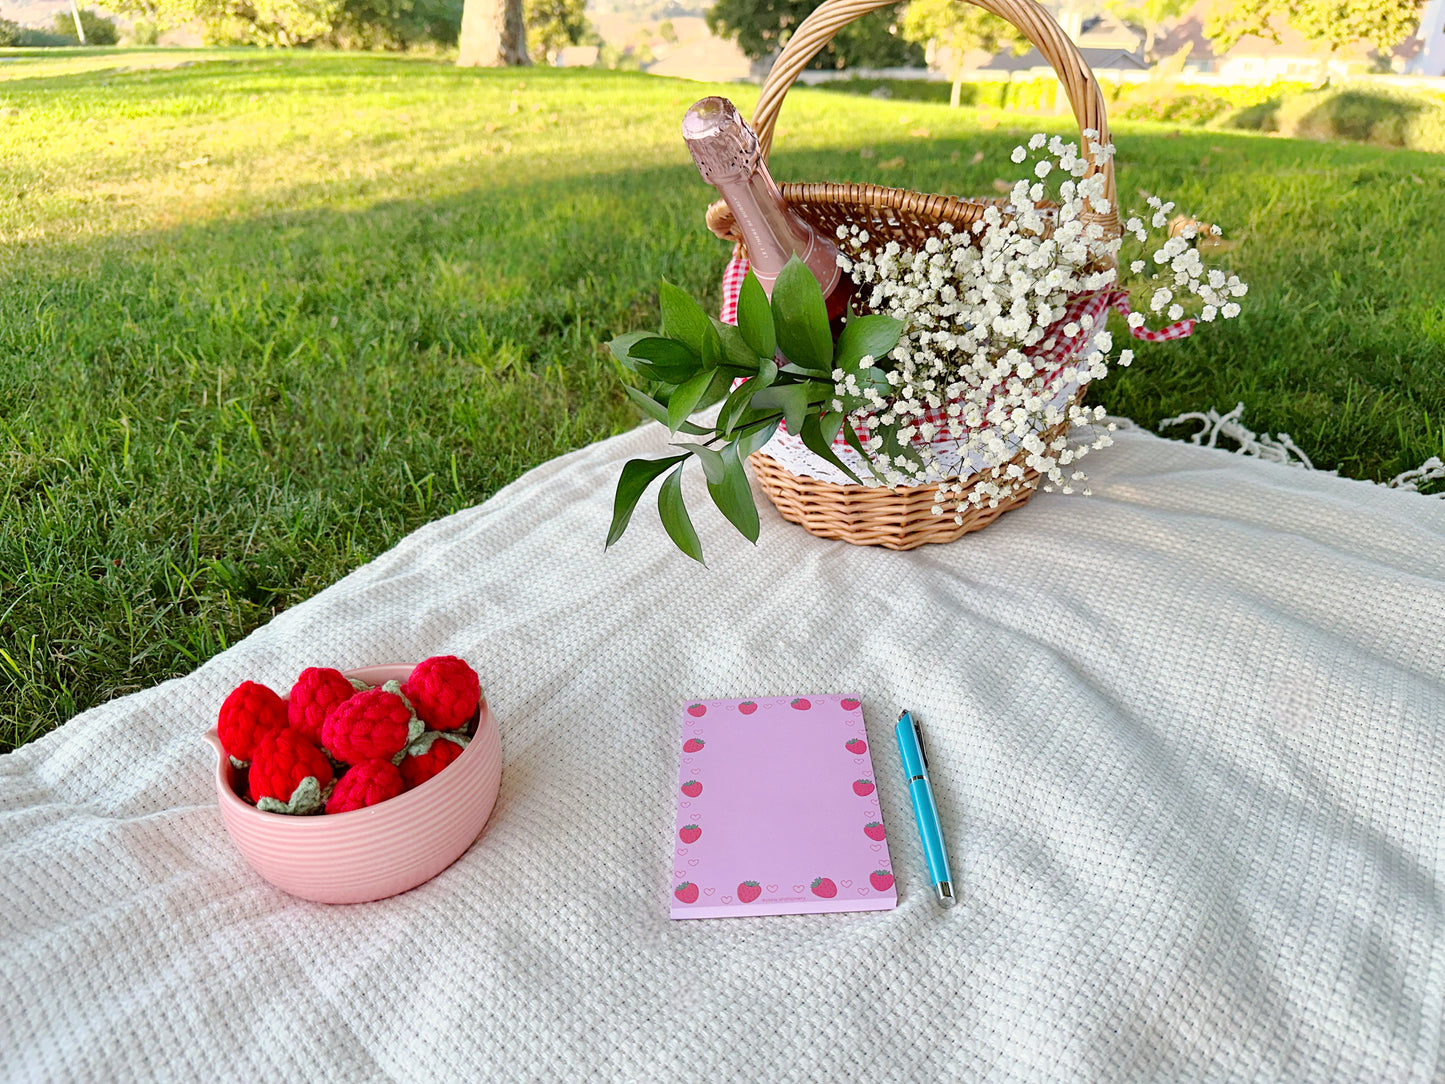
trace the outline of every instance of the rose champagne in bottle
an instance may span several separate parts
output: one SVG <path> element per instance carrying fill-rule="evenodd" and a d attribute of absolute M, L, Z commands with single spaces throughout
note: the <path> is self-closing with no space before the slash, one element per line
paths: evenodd
<path fill-rule="evenodd" d="M 770 297 L 777 275 L 792 256 L 797 255 L 818 280 L 824 294 L 829 320 L 836 322 L 843 314 L 856 286 L 837 264 L 838 248 L 831 238 L 807 222 L 786 203 L 764 164 L 757 135 L 746 125 L 731 100 L 713 95 L 696 102 L 687 112 L 682 123 L 682 133 L 702 177 L 717 189 L 732 212 L 745 245 L 753 273 Z"/>

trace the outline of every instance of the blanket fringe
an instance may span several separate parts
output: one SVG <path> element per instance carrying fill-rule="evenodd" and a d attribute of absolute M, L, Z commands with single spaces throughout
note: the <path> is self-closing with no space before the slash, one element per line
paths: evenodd
<path fill-rule="evenodd" d="M 1241 419 L 1245 404 L 1241 402 L 1227 414 L 1220 415 L 1213 407 L 1206 412 L 1189 412 L 1160 421 L 1160 429 L 1193 421 L 1201 423 L 1201 428 L 1190 437 L 1191 442 L 1215 448 L 1220 437 L 1234 441 L 1238 446 L 1233 453 L 1316 471 L 1306 453 L 1298 447 L 1287 433 L 1281 432 L 1274 436 L 1257 434 L 1244 426 Z M 1445 479 L 1445 464 L 1440 457 L 1430 457 L 1419 468 L 1401 473 L 1383 485 L 1387 487 L 1418 493 L 1421 484 Z M 1428 495 L 1445 499 L 1445 489 Z"/>
<path fill-rule="evenodd" d="M 1445 478 L 1445 466 L 1440 457 L 1430 457 L 1419 468 L 1401 473 L 1387 483 L 1386 487 L 1418 492 L 1420 484 Z M 1445 490 L 1431 495 L 1445 498 Z"/>
<path fill-rule="evenodd" d="M 1191 436 L 1191 442 L 1209 447 L 1217 447 L 1217 441 L 1222 436 L 1239 444 L 1236 453 L 1311 470 L 1315 469 L 1307 455 L 1295 444 L 1287 433 L 1279 433 L 1274 438 L 1267 434 L 1259 435 L 1245 428 L 1241 421 L 1244 405 L 1241 401 L 1232 411 L 1222 416 L 1212 408 L 1206 412 L 1191 412 L 1161 420 L 1160 429 L 1194 420 L 1203 423 L 1202 428 Z M 1207 432 L 1208 441 L 1203 440 Z"/>

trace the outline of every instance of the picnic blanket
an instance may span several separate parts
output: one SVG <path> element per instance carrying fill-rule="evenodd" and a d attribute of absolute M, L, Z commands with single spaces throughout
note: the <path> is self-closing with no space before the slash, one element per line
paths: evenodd
<path fill-rule="evenodd" d="M 1440 1080 L 1445 1073 L 1445 507 L 1437 500 L 1128 432 L 1088 461 L 1094 496 L 1041 495 L 978 534 L 903 554 L 815 539 L 763 506 L 762 544 L 755 549 L 690 494 L 709 569 L 680 556 L 645 505 L 624 540 L 603 554 L 615 479 L 625 458 L 662 451 L 666 434 L 653 424 L 544 464 L 479 506 L 436 522 L 185 677 L 98 707 L 0 761 L 0 1079 L 691 1080 Z M 212 752 L 200 742 L 226 692 L 246 678 L 284 688 L 303 666 L 415 661 L 436 652 L 463 655 L 479 669 L 503 734 L 502 794 L 484 834 L 456 864 L 417 890 L 377 903 L 335 908 L 291 898 L 256 877 L 229 843 L 215 804 Z M 901 904 L 893 912 L 670 922 L 679 709 L 691 699 L 861 692 Z M 960 905 L 940 910 L 929 887 L 889 729 L 905 705 L 923 721 Z"/>

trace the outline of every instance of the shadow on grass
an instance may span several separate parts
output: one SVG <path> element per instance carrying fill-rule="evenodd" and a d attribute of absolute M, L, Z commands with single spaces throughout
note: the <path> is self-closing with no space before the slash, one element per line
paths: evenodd
<path fill-rule="evenodd" d="M 655 326 L 659 278 L 714 302 L 728 249 L 701 225 L 709 193 L 686 166 L 534 179 L 352 210 L 283 211 L 11 254 L 0 297 L 0 453 L 9 468 L 0 496 L 0 637 L 15 664 L 0 668 L 0 746 L 21 744 L 102 700 L 181 674 L 383 551 L 419 525 L 480 501 L 534 465 L 637 422 L 600 343 L 627 329 Z M 1445 334 L 1437 268 L 1417 262 L 1441 242 L 1432 189 L 1398 189 L 1377 166 L 1363 189 L 1347 182 L 1367 168 L 1358 156 L 1267 143 L 1275 159 L 1236 170 L 1260 141 L 1209 133 L 1152 144 L 1148 163 L 1128 169 L 1127 186 L 1210 195 L 1206 209 L 1246 240 L 1235 265 L 1255 287 L 1246 319 L 1181 344 L 1140 348 L 1137 365 L 1100 386 L 1096 402 L 1152 426 L 1164 415 L 1245 401 L 1250 427 L 1292 433 L 1321 466 L 1376 478 L 1410 468 L 1439 450 Z M 781 179 L 877 180 L 926 191 L 988 195 L 1020 132 L 1000 129 L 925 140 L 903 137 L 777 154 L 773 168 Z"/>

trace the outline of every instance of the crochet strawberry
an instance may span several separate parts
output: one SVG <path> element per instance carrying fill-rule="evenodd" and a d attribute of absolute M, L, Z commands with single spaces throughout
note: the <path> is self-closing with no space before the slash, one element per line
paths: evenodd
<path fill-rule="evenodd" d="M 400 763 L 400 774 L 409 790 L 432 778 L 459 757 L 470 739 L 465 735 L 439 731 L 428 731 L 408 746 L 407 754 Z"/>
<path fill-rule="evenodd" d="M 477 710 L 481 695 L 479 680 L 476 673 L 466 662 L 454 656 L 436 656 L 425 660 L 416 666 L 403 687 L 403 691 L 431 730 L 453 730 L 463 727 Z"/>
<path fill-rule="evenodd" d="M 330 814 L 346 812 L 377 804 L 401 794 L 405 788 L 401 773 L 389 760 L 373 759 L 352 766 L 337 782 L 326 804 L 325 813 Z"/>
<path fill-rule="evenodd" d="M 236 767 L 245 767 L 252 759 L 257 743 L 265 733 L 285 727 L 287 723 L 287 706 L 276 693 L 267 686 L 251 681 L 245 681 L 229 694 L 220 708 L 218 719 L 218 732 L 222 745 Z"/>
<path fill-rule="evenodd" d="M 368 687 L 363 683 L 350 681 L 336 669 L 311 667 L 303 670 L 290 692 L 287 702 L 289 724 L 314 743 L 323 744 L 322 729 L 326 715 L 334 705 L 351 697 L 355 692 Z"/>
<path fill-rule="evenodd" d="M 284 727 L 266 732 L 256 746 L 248 777 L 250 794 L 258 809 L 267 812 L 307 815 L 321 812 L 334 779 L 331 764 L 321 750 L 291 727 Z"/>
<path fill-rule="evenodd" d="M 394 680 L 380 687 L 362 691 L 333 706 L 327 714 L 323 726 L 323 739 L 326 750 L 334 757 L 348 765 L 372 759 L 386 759 L 399 764 L 408 744 L 422 734 L 425 726 Z"/>

